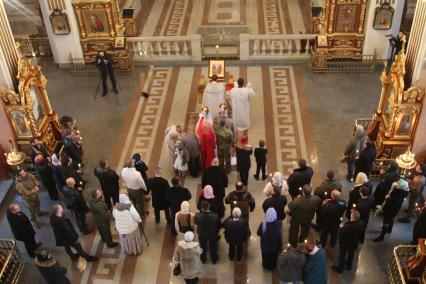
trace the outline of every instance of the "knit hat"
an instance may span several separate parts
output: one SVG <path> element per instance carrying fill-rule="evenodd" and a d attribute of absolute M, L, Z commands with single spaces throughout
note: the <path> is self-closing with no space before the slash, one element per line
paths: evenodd
<path fill-rule="evenodd" d="M 194 238 L 194 233 L 190 231 L 187 231 L 184 236 L 184 240 L 187 242 L 192 242 Z"/>
<path fill-rule="evenodd" d="M 41 262 L 47 261 L 51 259 L 51 255 L 50 254 L 47 250 L 43 249 L 39 251 L 36 254 L 37 260 Z"/>

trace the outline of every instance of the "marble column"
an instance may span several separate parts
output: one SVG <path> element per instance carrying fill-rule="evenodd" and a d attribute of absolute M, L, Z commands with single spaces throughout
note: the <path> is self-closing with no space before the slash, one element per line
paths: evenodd
<path fill-rule="evenodd" d="M 3 92 L 7 90 L 13 90 L 17 91 L 18 79 L 17 81 L 18 65 L 18 54 L 11 29 L 5 12 L 3 0 L 0 0 L 0 72 L 0 92 Z M 4 103 L 0 98 L 0 145 L 5 151 L 9 151 L 9 140 L 15 140 L 12 130 L 7 118 L 4 108 Z"/>
<path fill-rule="evenodd" d="M 368 2 L 365 21 L 365 36 L 363 50 L 363 55 L 373 55 L 375 51 L 378 60 L 386 60 L 390 55 L 390 51 L 389 46 L 388 39 L 385 35 L 397 35 L 400 29 L 401 21 L 403 13 L 405 0 L 399 0 L 391 1 L 391 5 L 394 10 L 394 13 L 392 21 L 391 29 L 387 30 L 376 30 L 373 28 L 375 13 L 375 9 L 380 5 L 378 0 L 369 0 Z"/>
<path fill-rule="evenodd" d="M 408 46 L 407 49 L 406 70 L 405 81 L 407 86 L 415 85 L 416 86 L 426 88 L 426 0 L 419 0 L 416 7 Z M 423 107 L 412 146 L 412 150 L 416 155 L 419 161 L 426 162 L 426 141 L 425 137 L 426 129 L 426 98 L 423 99 Z"/>
<path fill-rule="evenodd" d="M 70 54 L 74 58 L 83 58 L 83 53 L 80 41 L 80 36 L 78 23 L 70 0 L 40 0 L 40 6 L 43 16 L 44 23 L 47 31 L 50 44 L 55 62 L 61 67 L 64 66 L 68 66 Z M 58 35 L 54 34 L 50 20 L 50 16 L 55 8 L 66 13 L 70 27 L 70 33 L 67 35 Z"/>

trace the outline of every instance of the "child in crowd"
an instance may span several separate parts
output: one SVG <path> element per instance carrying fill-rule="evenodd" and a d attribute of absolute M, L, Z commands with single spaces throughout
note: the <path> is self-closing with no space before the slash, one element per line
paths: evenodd
<path fill-rule="evenodd" d="M 175 145 L 175 156 L 174 169 L 178 172 L 179 176 L 184 176 L 186 171 L 188 170 L 188 166 L 184 158 L 183 150 L 182 149 L 182 145 L 180 140 L 178 140 Z"/>
<path fill-rule="evenodd" d="M 256 169 L 256 173 L 253 177 L 257 180 L 259 180 L 259 175 L 261 169 L 262 171 L 262 180 L 265 180 L 267 177 L 266 173 L 267 153 L 268 152 L 266 148 L 265 147 L 265 141 L 260 139 L 259 143 L 259 147 L 255 148 L 254 154 L 256 161 L 257 166 Z"/>

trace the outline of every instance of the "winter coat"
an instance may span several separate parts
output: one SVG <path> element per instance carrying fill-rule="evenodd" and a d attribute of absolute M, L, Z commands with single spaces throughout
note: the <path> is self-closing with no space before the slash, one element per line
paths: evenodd
<path fill-rule="evenodd" d="M 117 203 L 113 210 L 113 215 L 115 219 L 116 227 L 117 231 L 121 234 L 128 234 L 132 233 L 138 228 L 138 224 L 142 222 L 140 215 L 132 204 L 127 204 Z"/>
<path fill-rule="evenodd" d="M 323 249 L 319 248 L 315 254 L 307 256 L 307 260 L 304 268 L 303 281 L 304 284 L 327 284 L 327 273 L 326 258 L 326 254 Z"/>
<path fill-rule="evenodd" d="M 422 211 L 420 214 L 419 214 L 413 228 L 413 244 L 417 244 L 419 238 L 426 238 L 426 210 L 424 207 Z"/>
<path fill-rule="evenodd" d="M 62 174 L 61 170 L 61 166 L 56 166 L 52 165 L 51 168 L 52 172 L 52 176 L 57 186 L 59 187 L 58 190 L 62 191 L 64 186 L 66 185 L 65 180 Z"/>
<path fill-rule="evenodd" d="M 95 198 L 91 198 L 89 202 L 89 206 L 94 220 L 96 225 L 100 231 L 104 231 L 109 232 L 110 228 L 110 217 L 107 205 L 106 204 L 102 199 Z"/>
<path fill-rule="evenodd" d="M 101 186 L 101 188 L 104 194 L 110 196 L 114 194 L 118 195 L 119 189 L 119 177 L 117 173 L 113 170 L 110 168 L 101 168 L 99 167 L 94 169 L 94 174 L 98 179 Z"/>
<path fill-rule="evenodd" d="M 356 220 L 358 221 L 349 221 L 344 224 L 343 227 L 340 228 L 339 233 L 339 247 L 344 249 L 353 250 L 357 249 L 358 245 L 358 243 L 363 243 L 364 239 L 365 232 L 365 228 L 364 223 L 360 220 Z"/>
<path fill-rule="evenodd" d="M 355 175 L 356 177 L 357 173 L 361 172 L 365 173 L 368 177 L 372 169 L 373 163 L 376 157 L 376 150 L 373 144 L 369 144 L 366 148 L 362 150 L 360 154 L 358 159 L 355 162 Z"/>
<path fill-rule="evenodd" d="M 217 238 L 218 233 L 220 228 L 221 228 L 221 223 L 219 218 L 218 215 L 210 211 L 206 212 L 202 211 L 195 214 L 195 223 L 197 226 L 197 231 L 199 239 L 213 239 Z"/>
<path fill-rule="evenodd" d="M 301 281 L 303 276 L 303 272 L 304 266 L 306 262 L 306 256 L 304 253 L 297 250 L 295 248 L 289 247 L 288 249 L 282 252 L 278 259 L 278 263 L 277 268 L 280 274 L 280 280 L 284 282 L 290 282 Z"/>
<path fill-rule="evenodd" d="M 217 214 L 220 217 L 218 218 L 222 218 L 224 215 L 224 210 L 225 210 L 224 206 L 223 201 L 218 201 L 216 197 L 211 199 L 204 199 L 206 198 L 202 195 L 200 196 L 199 197 L 197 203 L 197 209 L 200 210 L 201 210 L 201 204 L 203 201 L 207 201 L 210 205 L 210 211 Z"/>
<path fill-rule="evenodd" d="M 36 266 L 40 273 L 48 284 L 71 284 L 70 280 L 66 277 L 67 270 L 68 269 L 64 267 L 59 265 L 55 260 L 51 259 L 41 262 L 36 257 L 35 262 Z"/>
<path fill-rule="evenodd" d="M 206 169 L 203 173 L 202 180 L 202 188 L 203 188 L 207 185 L 212 185 L 214 194 L 217 199 L 222 201 L 225 196 L 225 188 L 228 187 L 228 178 L 225 172 L 221 167 L 217 166 L 210 166 L 210 167 Z"/>
<path fill-rule="evenodd" d="M 235 207 L 239 207 L 240 208 L 242 213 L 242 217 L 247 218 L 248 218 L 249 212 L 253 211 L 255 207 L 255 200 L 252 195 L 248 192 L 244 190 L 236 191 L 238 190 L 231 192 L 227 195 L 225 199 L 225 203 L 231 205 L 231 212 Z"/>
<path fill-rule="evenodd" d="M 161 177 L 154 177 L 147 180 L 146 184 L 148 191 L 150 191 L 152 195 L 152 205 L 155 209 L 159 210 L 163 210 L 164 209 L 169 208 L 169 202 L 167 198 L 167 195 L 170 189 L 170 188 L 169 184 L 167 180 Z"/>
<path fill-rule="evenodd" d="M 301 168 L 298 168 L 294 170 L 292 174 L 288 177 L 287 183 L 289 187 L 289 191 L 291 196 L 297 196 L 300 192 L 299 188 L 301 188 L 306 184 L 310 184 L 313 175 L 313 171 L 311 167 L 305 167 Z"/>
<path fill-rule="evenodd" d="M 148 178 L 147 176 L 148 166 L 141 160 L 137 162 L 135 162 L 134 166 L 136 169 L 136 170 L 140 172 L 142 177 L 144 180 L 145 182 Z"/>
<path fill-rule="evenodd" d="M 278 194 L 273 194 L 272 196 L 266 199 L 263 203 L 262 207 L 264 212 L 266 213 L 266 212 L 270 207 L 274 208 L 277 214 L 277 219 L 282 220 L 284 220 L 286 216 L 285 211 L 285 207 L 287 203 L 287 199 L 284 195 Z"/>
<path fill-rule="evenodd" d="M 349 220 L 350 218 L 351 211 L 352 209 L 354 204 L 358 204 L 357 203 L 361 198 L 360 191 L 361 187 L 365 186 L 366 187 L 370 189 L 370 193 L 371 195 L 372 187 L 372 183 L 369 181 L 359 186 L 355 186 L 349 193 L 349 198 L 346 212 L 346 216 Z"/>
<path fill-rule="evenodd" d="M 281 237 L 282 229 L 282 221 L 278 220 L 272 222 L 266 223 L 266 229 L 263 233 L 263 223 L 260 223 L 257 231 L 257 235 L 261 237 L 260 241 L 261 245 L 261 249 L 263 253 L 269 253 L 273 254 L 277 253 L 281 250 L 282 246 L 282 235 Z"/>
<path fill-rule="evenodd" d="M 395 182 L 399 180 L 399 169 L 396 167 L 391 166 L 388 171 L 384 174 L 379 184 L 378 184 L 374 193 L 375 205 L 380 205 L 384 202 L 385 198 L 391 187 L 393 182 Z"/>
<path fill-rule="evenodd" d="M 366 227 L 369 221 L 370 212 L 374 207 L 374 197 L 372 196 L 368 196 L 368 197 L 364 199 L 360 198 L 357 202 L 356 205 L 356 209 L 359 211 L 360 215 L 360 220 L 363 221 L 363 222 L 365 226 Z"/>
<path fill-rule="evenodd" d="M 67 187 L 68 190 L 64 192 L 65 202 L 67 204 L 67 208 L 74 212 L 82 213 L 86 213 L 89 212 L 89 208 L 87 207 L 86 202 L 83 195 L 81 191 L 74 188 L 69 188 Z"/>
<path fill-rule="evenodd" d="M 198 242 L 187 242 L 183 240 L 178 242 L 174 254 L 174 258 L 175 262 L 180 264 L 181 272 L 181 276 L 186 279 L 192 279 L 200 276 L 201 272 L 201 263 L 200 256 L 202 252 Z"/>
<path fill-rule="evenodd" d="M 182 147 L 184 154 L 184 156 L 187 160 L 196 158 L 200 156 L 200 148 L 199 143 L 197 138 L 194 134 L 190 133 L 184 133 L 181 138 Z"/>
<path fill-rule="evenodd" d="M 346 207 L 346 203 L 344 200 L 340 199 L 338 200 L 330 200 L 323 205 L 321 211 L 320 217 L 322 221 L 320 223 L 322 227 L 321 229 L 331 228 L 335 228 L 336 231 L 338 227 L 341 222 L 341 218 L 343 215 L 345 211 Z"/>
<path fill-rule="evenodd" d="M 47 162 L 47 160 L 45 160 L 45 162 L 41 165 L 35 165 L 35 169 L 37 174 L 37 176 L 44 188 L 50 192 L 56 192 L 56 186 L 55 182 L 53 178 L 51 169 Z"/>
<path fill-rule="evenodd" d="M 266 148 L 262 148 L 258 147 L 260 148 L 255 148 L 254 154 L 256 161 L 256 163 L 262 164 L 266 164 L 267 162 L 267 154 L 268 152 Z"/>
<path fill-rule="evenodd" d="M 386 200 L 385 204 L 382 209 L 383 209 L 383 217 L 389 219 L 393 219 L 398 213 L 402 205 L 404 200 L 408 194 L 408 192 L 402 189 L 395 188 L 390 195 L 390 197 Z"/>
<path fill-rule="evenodd" d="M 290 213 L 292 217 L 291 221 L 297 224 L 310 224 L 314 216 L 317 209 L 321 202 L 320 198 L 317 196 L 309 196 L 307 197 L 303 196 L 299 196 L 291 202 L 290 202 L 288 206 Z"/>
<path fill-rule="evenodd" d="M 178 186 L 174 186 L 169 189 L 167 196 L 168 202 L 169 200 L 170 207 L 172 211 L 177 212 L 180 210 L 181 203 L 184 201 L 189 201 L 191 198 L 191 194 L 188 189 L 179 185 Z"/>
<path fill-rule="evenodd" d="M 235 219 L 231 216 L 230 216 L 223 222 L 224 234 L 226 242 L 230 244 L 241 244 L 245 242 L 249 237 L 251 233 L 250 232 L 249 225 L 246 219 L 243 218 Z"/>
<path fill-rule="evenodd" d="M 8 209 L 7 212 L 7 219 L 11 228 L 13 234 L 15 239 L 21 241 L 25 241 L 33 239 L 35 235 L 35 232 L 30 221 L 26 215 L 22 212 L 19 212 L 15 214 L 13 213 Z"/>
<path fill-rule="evenodd" d="M 59 217 L 54 214 L 53 213 L 50 217 L 50 223 L 53 230 L 57 246 L 68 246 L 77 242 L 79 237 L 78 233 L 75 230 L 71 222 L 68 218 L 63 217 Z"/>
<path fill-rule="evenodd" d="M 319 197 L 320 197 L 321 200 L 324 200 L 331 197 L 331 194 L 332 190 L 336 189 L 340 191 L 342 191 L 342 185 L 336 180 L 326 180 L 322 182 L 321 183 L 316 189 L 315 188 L 314 194 Z"/>
<path fill-rule="evenodd" d="M 251 156 L 253 152 L 250 148 L 250 150 L 242 149 L 238 147 L 236 147 L 236 151 L 237 167 L 237 171 L 242 172 L 247 171 L 250 169 L 251 165 L 251 161 L 250 156 Z"/>

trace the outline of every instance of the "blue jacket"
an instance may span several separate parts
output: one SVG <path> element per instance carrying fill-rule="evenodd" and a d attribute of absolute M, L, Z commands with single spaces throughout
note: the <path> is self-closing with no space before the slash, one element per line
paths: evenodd
<path fill-rule="evenodd" d="M 325 251 L 320 247 L 319 250 L 313 255 L 308 255 L 304 270 L 303 280 L 304 284 L 327 284 L 327 272 L 326 259 L 326 255 Z"/>

